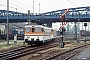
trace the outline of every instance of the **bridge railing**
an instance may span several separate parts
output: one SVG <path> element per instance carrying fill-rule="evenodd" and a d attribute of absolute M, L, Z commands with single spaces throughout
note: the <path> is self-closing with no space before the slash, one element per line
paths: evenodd
<path fill-rule="evenodd" d="M 79 16 L 79 14 L 81 19 L 86 18 L 90 18 L 90 6 L 88 6 L 86 7 L 70 8 L 69 10 L 70 10 L 66 15 L 65 13 L 65 18 L 72 18 L 77 19 Z M 32 14 L 34 13 L 32 13 L 30 14 L 30 18 L 31 20 L 42 19 L 54 19 L 52 18 L 60 19 L 60 15 L 67 9 L 61 9 L 63 10 L 58 10 L 44 13 L 39 14 L 37 13 Z M 14 19 L 19 20 L 23 20 L 21 19 L 26 20 L 28 19 L 28 13 L 23 13 L 17 12 L 9 11 L 9 19 L 16 20 Z M 5 10 L 0 10 L 0 20 L 6 20 L 7 18 L 7 11 Z"/>

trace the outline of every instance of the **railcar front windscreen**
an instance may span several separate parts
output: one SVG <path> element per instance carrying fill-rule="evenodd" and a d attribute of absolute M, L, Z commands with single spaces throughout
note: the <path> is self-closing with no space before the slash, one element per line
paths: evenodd
<path fill-rule="evenodd" d="M 40 27 L 36 27 L 36 32 L 41 32 L 41 28 Z"/>
<path fill-rule="evenodd" d="M 26 27 L 26 32 L 30 32 L 30 27 Z"/>

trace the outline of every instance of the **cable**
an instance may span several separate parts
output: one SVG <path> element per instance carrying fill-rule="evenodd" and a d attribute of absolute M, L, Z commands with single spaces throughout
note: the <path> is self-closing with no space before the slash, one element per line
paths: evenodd
<path fill-rule="evenodd" d="M 20 10 L 20 11 L 27 12 L 29 10 L 26 9 L 16 5 L 17 3 L 26 7 L 30 8 L 30 7 L 33 8 L 33 7 L 21 3 L 14 0 L 12 0 L 9 3 L 12 4 L 11 6 L 9 6 L 10 8 L 15 9 L 17 11 L 17 10 Z M 3 4 L 0 4 L 1 6 L 8 7 L 6 5 Z M 39 11 L 39 9 L 35 8 L 34 9 Z M 13 4 L 14 1 L 16 4 Z M 15 8 L 14 6 L 16 6 Z M 42 10 L 40 10 L 41 12 Z M 4 0 L 7 1 L 7 0 Z M 13 6 L 13 5 L 15 5 Z M 29 3 L 28 3 L 29 4 Z M 32 9 L 31 10 L 32 10 Z"/>
<path fill-rule="evenodd" d="M 33 7 L 23 4 L 14 0 L 12 0 L 12 1 L 20 4 L 24 6 L 26 6 L 30 8 L 30 7 L 33 8 Z M 34 7 L 35 10 L 40 10 L 38 9 Z M 40 11 L 42 11 L 41 9 Z M 29 4 L 29 3 L 28 2 L 28 4 Z"/>
<path fill-rule="evenodd" d="M 28 7 L 31 8 L 29 7 L 33 8 L 33 7 L 26 5 L 16 1 L 12 0 L 12 1 L 20 4 L 26 7 Z"/>
<path fill-rule="evenodd" d="M 11 8 L 17 10 L 23 11 L 27 11 L 27 10 L 20 7 L 19 8 L 11 6 L 8 6 Z M 2 4 L 0 4 L 0 6 L 7 7 L 6 5 Z M 14 4 L 13 4 L 13 5 L 17 6 Z M 10 4 L 12 4 L 11 2 Z"/>
<path fill-rule="evenodd" d="M 16 7 L 8 6 L 11 8 L 17 10 L 15 9 L 22 11 L 26 11 L 26 10 L 22 8 L 23 9 L 17 9 Z M 2 4 L 0 4 L 0 6 L 8 7 L 6 5 Z"/>
<path fill-rule="evenodd" d="M 6 5 L 0 4 L 0 6 L 8 7 Z M 15 7 L 11 7 L 10 5 L 10 8 L 17 9 Z"/>
<path fill-rule="evenodd" d="M 23 11 L 24 10 L 27 11 L 27 9 L 24 8 L 22 8 L 14 4 L 11 3 L 9 3 L 13 5 L 16 6 L 15 8 L 16 8 L 16 10 L 19 10 L 19 9 Z M 17 8 L 18 7 L 18 8 Z"/>
<path fill-rule="evenodd" d="M 6 5 L 0 4 L 2 6 L 6 7 Z"/>
<path fill-rule="evenodd" d="M 31 6 L 26 5 L 16 1 L 12 0 L 12 1 L 20 4 L 24 6 L 30 7 Z M 31 8 L 32 8 L 33 7 L 31 7 Z"/>
<path fill-rule="evenodd" d="M 78 6 L 76 5 L 72 2 L 69 0 L 68 1 L 76 7 Z"/>

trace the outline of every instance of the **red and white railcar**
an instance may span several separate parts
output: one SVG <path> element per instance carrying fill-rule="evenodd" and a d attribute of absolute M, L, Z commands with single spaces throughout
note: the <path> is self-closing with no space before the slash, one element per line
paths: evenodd
<path fill-rule="evenodd" d="M 24 32 L 24 43 L 27 43 L 33 45 L 34 44 L 38 44 L 47 42 L 52 40 L 56 38 L 57 36 L 57 31 L 52 28 L 47 27 L 40 25 L 27 25 L 26 27 L 25 25 Z"/>

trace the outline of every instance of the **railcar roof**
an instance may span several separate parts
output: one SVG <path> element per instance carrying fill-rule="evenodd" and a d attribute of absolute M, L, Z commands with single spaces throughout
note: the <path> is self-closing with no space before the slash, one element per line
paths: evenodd
<path fill-rule="evenodd" d="M 27 25 L 24 27 L 33 27 L 31 26 L 40 27 L 44 27 L 41 25 Z"/>
<path fill-rule="evenodd" d="M 47 27 L 40 25 L 27 25 L 24 27 L 33 27 L 31 26 L 37 27 L 41 27 L 50 29 L 54 29 L 53 28 Z"/>

